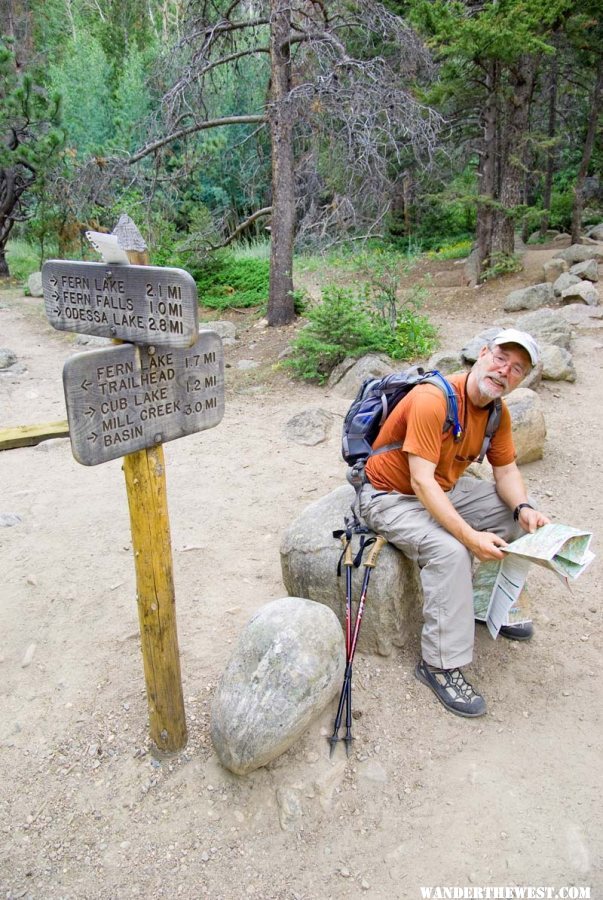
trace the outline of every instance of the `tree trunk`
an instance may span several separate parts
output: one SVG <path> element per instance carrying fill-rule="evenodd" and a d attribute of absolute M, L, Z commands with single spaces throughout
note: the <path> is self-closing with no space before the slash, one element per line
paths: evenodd
<path fill-rule="evenodd" d="M 498 199 L 502 208 L 495 211 L 493 220 L 492 241 L 492 253 L 510 256 L 514 253 L 515 210 L 521 203 L 524 145 L 528 129 L 530 106 L 533 91 L 536 66 L 536 58 L 532 56 L 525 56 L 517 63 L 517 68 L 512 71 L 510 80 L 512 92 L 507 102 L 507 114 L 505 118 L 505 145 L 501 163 L 501 181 Z"/>
<path fill-rule="evenodd" d="M 573 243 L 579 242 L 582 222 L 582 214 L 584 201 L 583 192 L 584 184 L 588 170 L 594 146 L 595 138 L 601 106 L 601 102 L 603 91 L 603 59 L 599 57 L 595 84 L 589 110 L 589 121 L 582 158 L 574 189 L 574 200 L 572 214 L 571 238 Z"/>
<path fill-rule="evenodd" d="M 15 189 L 15 182 L 14 171 L 10 168 L 6 169 L 0 169 L 0 277 L 6 277 L 10 275 L 5 253 L 8 240 L 14 224 L 13 214 L 18 203 L 19 196 Z"/>
<path fill-rule="evenodd" d="M 556 53 L 551 60 L 549 92 L 549 110 L 547 136 L 549 144 L 547 149 L 545 179 L 543 190 L 543 212 L 540 224 L 540 236 L 544 237 L 549 227 L 553 179 L 555 164 L 555 149 L 553 143 L 556 133 L 556 116 L 558 81 L 558 62 Z"/>
<path fill-rule="evenodd" d="M 10 273 L 5 253 L 5 247 L 3 244 L 0 248 L 0 278 L 9 277 Z"/>
<path fill-rule="evenodd" d="M 478 281 L 489 262 L 491 249 L 493 214 L 492 201 L 494 196 L 495 180 L 495 168 L 498 104 L 498 67 L 496 62 L 490 62 L 486 78 L 488 93 L 484 110 L 484 130 L 483 151 L 480 158 L 478 176 L 478 190 L 479 196 L 477 210 L 477 247 L 476 276 Z"/>
<path fill-rule="evenodd" d="M 292 114 L 288 102 L 291 74 L 289 41 L 290 37 L 290 3 L 286 0 L 271 0 L 271 80 L 272 86 L 269 116 L 271 135 L 272 165 L 272 218 L 269 297 L 267 318 L 270 326 L 286 325 L 295 318 L 292 277 L 295 213 L 293 134 Z"/>

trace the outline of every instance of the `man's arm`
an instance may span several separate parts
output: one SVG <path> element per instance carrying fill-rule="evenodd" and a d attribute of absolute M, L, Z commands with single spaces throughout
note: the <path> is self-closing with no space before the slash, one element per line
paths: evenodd
<path fill-rule="evenodd" d="M 520 472 L 515 462 L 505 466 L 493 467 L 493 472 L 497 493 L 510 509 L 514 510 L 519 504 L 528 502 L 527 494 L 524 482 Z M 550 523 L 550 519 L 539 511 L 524 506 L 520 511 L 518 521 L 522 528 L 529 533 L 533 533 L 540 527 Z"/>
<path fill-rule="evenodd" d="M 502 559 L 504 555 L 499 548 L 506 546 L 506 542 L 494 533 L 475 531 L 458 513 L 434 477 L 436 464 L 415 455 L 408 454 L 411 483 L 414 492 L 423 505 L 435 520 L 474 554 L 480 560 Z"/>

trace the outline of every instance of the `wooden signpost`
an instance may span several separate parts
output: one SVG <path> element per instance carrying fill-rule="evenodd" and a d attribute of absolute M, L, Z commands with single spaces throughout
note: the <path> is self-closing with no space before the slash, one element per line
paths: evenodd
<path fill-rule="evenodd" d="M 185 747 L 187 738 L 176 624 L 171 545 L 162 443 L 218 425 L 224 413 L 224 367 L 222 341 L 213 331 L 198 332 L 197 294 L 193 278 L 182 270 L 151 267 L 139 232 L 129 218 L 122 217 L 116 231 L 132 265 L 50 261 L 43 268 L 44 299 L 50 323 L 57 329 L 113 337 L 118 345 L 77 355 L 66 361 L 63 377 L 72 449 L 77 461 L 90 466 L 123 456 L 137 583 L 137 598 L 151 737 L 158 748 L 172 753 Z"/>

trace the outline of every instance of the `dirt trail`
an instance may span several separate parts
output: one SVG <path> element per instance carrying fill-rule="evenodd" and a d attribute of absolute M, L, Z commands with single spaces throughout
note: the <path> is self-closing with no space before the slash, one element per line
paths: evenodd
<path fill-rule="evenodd" d="M 348 403 L 323 389 L 294 383 L 271 367 L 292 333 L 261 329 L 253 318 L 241 317 L 241 340 L 227 349 L 227 411 L 220 427 L 165 445 L 183 677 L 190 738 L 186 751 L 167 761 L 148 753 L 146 710 L 125 489 L 119 460 L 90 469 L 76 464 L 66 440 L 0 454 L 0 512 L 21 516 L 18 526 L 0 528 L 1 688 L 0 887 L 4 898 L 198 897 L 324 900 L 328 898 L 421 898 L 421 885 L 585 885 L 601 897 L 600 721 L 602 620 L 601 553 L 570 595 L 550 574 L 538 570 L 531 579 L 537 636 L 527 646 L 492 640 L 480 631 L 471 675 L 488 700 L 489 716 L 474 722 L 448 716 L 412 674 L 418 651 L 418 634 L 389 658 L 359 658 L 355 670 L 356 738 L 354 757 L 329 759 L 326 738 L 334 712 L 330 708 L 293 749 L 266 768 L 240 779 L 219 767 L 209 741 L 208 720 L 211 694 L 244 623 L 259 605 L 283 595 L 278 551 L 280 534 L 305 505 L 342 483 L 345 470 L 339 458 L 338 418 L 327 441 L 309 449 L 286 440 L 283 427 L 291 416 L 312 405 L 343 414 Z M 545 383 L 540 389 L 548 430 L 545 459 L 523 467 L 530 489 L 555 520 L 602 531 L 603 504 L 600 480 L 603 332 L 577 331 L 573 345 L 577 383 Z M 0 345 L 14 349 L 26 372 L 0 376 L 0 407 L 3 426 L 63 419 L 62 363 L 75 350 L 73 337 L 50 330 L 39 301 L 0 292 Z M 537 249 L 526 255 L 526 273 L 479 289 L 464 288 L 454 263 L 437 266 L 427 310 L 453 348 L 488 323 L 507 321 L 501 306 L 506 292 L 531 280 L 550 251 Z M 243 357 L 261 365 L 244 373 L 235 365 Z"/>

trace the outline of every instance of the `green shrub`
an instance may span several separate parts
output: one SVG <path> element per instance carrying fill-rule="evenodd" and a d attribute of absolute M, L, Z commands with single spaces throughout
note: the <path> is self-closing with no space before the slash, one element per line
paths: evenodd
<path fill-rule="evenodd" d="M 189 260 L 184 266 L 194 278 L 197 284 L 200 305 L 221 310 L 230 307 L 242 308 L 259 306 L 267 302 L 269 285 L 269 260 L 252 256 L 239 258 L 231 252 L 226 251 L 213 255 L 202 262 L 193 262 Z"/>
<path fill-rule="evenodd" d="M 397 358 L 410 360 L 431 355 L 438 345 L 437 330 L 425 315 L 418 313 L 426 292 L 425 288 L 415 287 L 399 310 L 395 331 L 398 350 L 397 354 L 390 354 L 393 358 Z"/>
<path fill-rule="evenodd" d="M 504 275 L 517 273 L 522 270 L 523 264 L 520 256 L 516 254 L 494 253 L 490 260 L 490 265 L 483 270 L 481 280 L 485 282 Z"/>
<path fill-rule="evenodd" d="M 292 369 L 302 379 L 324 381 L 332 369 L 348 355 L 359 355 L 374 348 L 371 323 L 361 298 L 353 295 L 346 289 L 332 285 L 324 288 L 321 302 L 307 312 L 308 323 L 298 335 L 293 344 L 294 353 L 284 364 Z"/>
<path fill-rule="evenodd" d="M 324 382 L 334 367 L 349 356 L 359 357 L 369 352 L 383 352 L 396 359 L 412 359 L 430 352 L 435 346 L 436 331 L 426 318 L 417 313 L 417 301 L 411 297 L 398 311 L 396 321 L 392 323 L 389 308 L 386 315 L 367 301 L 366 295 L 356 294 L 348 289 L 332 285 L 323 290 L 322 302 L 307 312 L 308 324 L 298 335 L 293 344 L 293 355 L 283 364 L 293 370 L 297 376 L 304 379 Z"/>
<path fill-rule="evenodd" d="M 565 231 L 569 231 L 571 227 L 574 197 L 573 190 L 569 189 L 564 191 L 553 190 L 551 198 L 551 206 L 549 220 L 549 227 Z"/>

